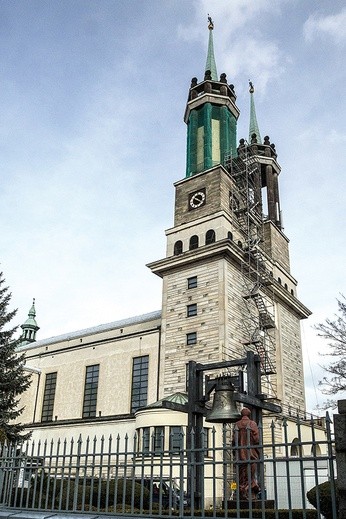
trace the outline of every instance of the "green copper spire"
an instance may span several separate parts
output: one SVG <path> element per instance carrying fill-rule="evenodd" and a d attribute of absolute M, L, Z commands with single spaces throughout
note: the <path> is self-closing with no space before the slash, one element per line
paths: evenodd
<path fill-rule="evenodd" d="M 249 136 L 249 143 L 251 143 L 253 138 L 254 133 L 258 144 L 262 142 L 256 115 L 254 99 L 254 87 L 251 81 L 249 81 L 249 86 L 250 86 L 249 90 L 250 94 L 250 115 Z"/>
<path fill-rule="evenodd" d="M 214 26 L 209 16 L 209 36 L 208 53 L 204 77 L 199 84 L 196 77 L 192 77 L 184 118 L 187 128 L 187 143 L 186 178 L 195 175 L 219 165 L 224 165 L 230 156 L 236 156 L 237 150 L 237 120 L 239 116 L 239 110 L 235 104 L 236 98 L 234 86 L 228 84 L 226 74 L 222 73 L 218 80 L 214 55 L 212 31 Z"/>
<path fill-rule="evenodd" d="M 33 299 L 33 303 L 30 309 L 28 314 L 28 318 L 25 322 L 21 327 L 23 331 L 22 335 L 19 340 L 19 342 L 21 345 L 36 341 L 36 334 L 39 329 L 35 318 L 36 316 L 35 303 L 35 299 Z"/>
<path fill-rule="evenodd" d="M 218 81 L 218 78 L 214 53 L 213 39 L 212 32 L 214 28 L 214 25 L 212 20 L 210 16 L 208 16 L 208 20 L 209 24 L 208 23 L 209 34 L 208 49 L 205 72 L 206 71 L 210 70 L 211 74 L 211 79 L 214 81 Z"/>

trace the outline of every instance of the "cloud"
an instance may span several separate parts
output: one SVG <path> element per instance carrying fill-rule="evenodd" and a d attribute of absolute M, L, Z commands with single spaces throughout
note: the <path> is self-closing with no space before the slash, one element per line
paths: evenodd
<path fill-rule="evenodd" d="M 310 16 L 304 25 L 304 36 L 306 41 L 311 42 L 321 37 L 326 36 L 332 40 L 335 44 L 340 44 L 346 41 L 346 7 L 338 13 L 333 15 L 321 16 L 317 15 L 316 13 Z"/>
<path fill-rule="evenodd" d="M 246 40 L 238 41 L 224 57 L 222 64 L 223 69 L 230 71 L 232 79 L 238 76 L 248 75 L 249 79 L 253 80 L 257 91 L 263 93 L 269 81 L 281 75 L 284 70 L 284 59 L 278 47 L 274 42 L 266 41 L 260 41 L 253 38 L 247 38 Z"/>
<path fill-rule="evenodd" d="M 258 0 L 255 2 L 244 2 L 244 0 L 234 0 L 231 2 L 228 0 L 218 0 L 218 2 L 213 4 L 208 0 L 197 0 L 195 3 L 196 17 L 189 26 L 180 26 L 179 31 L 180 36 L 189 40 L 199 38 L 202 34 L 205 39 L 205 30 L 207 26 L 207 15 L 211 16 L 217 27 L 217 31 L 221 33 L 222 38 L 226 37 L 248 24 L 252 20 L 257 17 L 258 13 L 264 14 L 267 11 L 273 14 L 273 3 L 269 0 Z M 281 1 L 276 1 L 276 7 L 285 2 Z"/>
<path fill-rule="evenodd" d="M 196 16 L 191 25 L 187 26 L 179 25 L 178 35 L 183 39 L 188 40 L 200 39 L 202 37 L 204 41 L 207 24 L 207 15 L 210 14 L 216 26 L 221 38 L 227 38 L 234 33 L 238 33 L 240 28 L 247 26 L 254 19 L 258 22 L 257 17 L 259 13 L 262 15 L 266 12 L 274 13 L 283 1 L 276 1 L 274 9 L 271 0 L 256 0 L 256 2 L 245 2 L 242 0 L 218 0 L 217 2 L 209 0 L 197 0 L 195 3 Z"/>
<path fill-rule="evenodd" d="M 218 71 L 222 72 L 227 71 L 229 75 L 229 81 L 234 82 L 236 78 L 246 76 L 253 80 L 259 92 L 263 94 L 269 81 L 280 76 L 283 72 L 288 59 L 280 49 L 280 42 L 268 39 L 267 23 L 269 15 L 273 15 L 273 7 L 271 2 L 267 0 L 261 0 L 245 3 L 241 0 L 221 0 L 215 3 L 208 0 L 199 0 L 195 2 L 196 14 L 191 24 L 179 27 L 178 36 L 185 40 L 200 40 L 206 47 L 207 19 L 207 14 L 210 14 L 215 24 L 214 45 Z M 276 12 L 285 1 L 284 0 L 276 2 L 274 12 Z M 247 90 L 247 81 L 244 85 L 243 90 Z M 263 15 L 268 11 L 268 16 Z"/>

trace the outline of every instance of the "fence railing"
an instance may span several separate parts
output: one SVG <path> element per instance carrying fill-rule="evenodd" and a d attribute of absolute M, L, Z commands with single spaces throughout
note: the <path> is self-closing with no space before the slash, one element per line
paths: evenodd
<path fill-rule="evenodd" d="M 248 517 L 293 517 L 293 510 L 299 509 L 302 518 L 322 516 L 320 483 L 330 481 L 330 518 L 336 519 L 335 468 L 334 447 L 328 419 L 324 440 L 316 440 L 316 423 L 312 421 L 307 432 L 302 433 L 302 423 L 297 417 L 295 442 L 288 442 L 288 425 L 285 420 L 280 425 L 280 442 L 276 425 L 272 422 L 266 431 L 260 428 L 258 445 L 240 444 L 236 434 L 224 428 L 222 442 L 216 430 L 192 432 L 188 439 L 183 431 L 170 439 L 168 448 L 154 436 L 149 442 L 138 433 L 131 437 L 82 438 L 59 441 L 30 441 L 25 444 L 2 445 L 0 455 L 0 504 L 1 508 L 62 512 L 90 512 L 121 515 L 136 514 L 143 516 L 161 515 L 186 517 L 201 516 L 241 517 L 244 508 Z M 308 501 L 307 492 L 315 487 L 315 507 Z M 247 497 L 240 490 L 248 487 Z"/>

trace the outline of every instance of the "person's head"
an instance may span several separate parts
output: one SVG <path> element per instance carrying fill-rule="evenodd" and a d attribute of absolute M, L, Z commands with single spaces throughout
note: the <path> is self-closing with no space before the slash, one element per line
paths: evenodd
<path fill-rule="evenodd" d="M 245 407 L 243 407 L 241 411 L 241 416 L 243 417 L 245 416 L 250 418 L 251 414 L 251 412 L 249 408 Z"/>

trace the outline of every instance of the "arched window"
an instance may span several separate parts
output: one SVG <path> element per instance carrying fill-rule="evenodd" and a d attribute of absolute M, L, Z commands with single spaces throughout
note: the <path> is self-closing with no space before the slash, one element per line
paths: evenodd
<path fill-rule="evenodd" d="M 314 456 L 321 456 L 321 450 L 320 445 L 316 443 L 316 444 L 314 443 L 311 448 L 311 455 Z"/>
<path fill-rule="evenodd" d="M 282 281 L 280 277 L 278 277 L 278 280 L 279 284 L 282 284 Z"/>
<path fill-rule="evenodd" d="M 294 438 L 291 445 L 291 456 L 303 456 L 303 449 L 301 443 L 298 438 Z"/>
<path fill-rule="evenodd" d="M 210 230 L 208 230 L 206 234 L 205 244 L 208 245 L 214 243 L 216 239 L 215 231 L 212 229 Z"/>
<path fill-rule="evenodd" d="M 182 254 L 183 250 L 183 244 L 181 240 L 180 240 L 176 242 L 175 241 L 174 248 L 174 255 L 177 255 Z"/>
<path fill-rule="evenodd" d="M 238 247 L 242 249 L 242 243 L 239 239 L 238 243 Z"/>
<path fill-rule="evenodd" d="M 288 286 L 286 282 L 284 286 L 286 290 L 288 290 Z"/>
<path fill-rule="evenodd" d="M 197 235 L 193 235 L 190 239 L 189 246 L 189 250 L 192 250 L 198 248 L 199 242 L 198 237 Z"/>
<path fill-rule="evenodd" d="M 233 236 L 232 232 L 228 232 L 227 238 L 232 241 L 233 240 Z"/>

